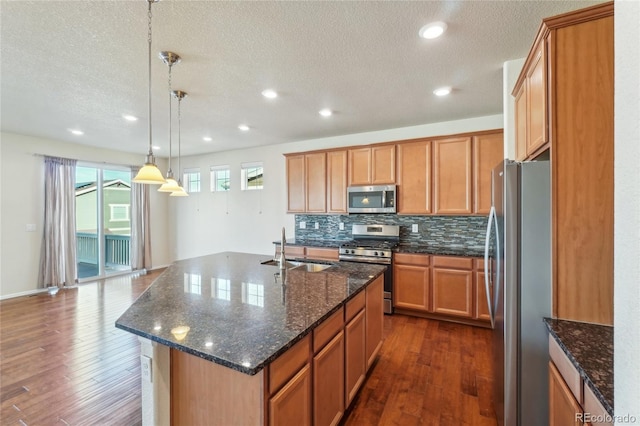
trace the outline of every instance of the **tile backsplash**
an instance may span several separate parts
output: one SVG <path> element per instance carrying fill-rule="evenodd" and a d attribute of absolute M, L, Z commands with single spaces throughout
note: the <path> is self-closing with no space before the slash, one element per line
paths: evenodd
<path fill-rule="evenodd" d="M 339 215 L 319 215 L 297 214 L 295 218 L 295 239 L 324 239 L 347 240 L 352 238 L 351 233 L 352 224 L 383 224 L 400 226 L 400 241 L 404 244 L 417 244 L 438 247 L 446 246 L 451 247 L 459 247 L 480 248 L 484 247 L 487 221 L 487 217 L 481 216 L 410 216 L 391 214 L 361 214 Z M 415 233 L 411 232 L 412 224 L 417 224 L 419 232 Z M 306 228 L 301 230 L 300 222 L 305 222 Z M 340 222 L 344 224 L 344 230 L 339 229 Z M 318 229 L 314 228 L 317 222 Z"/>

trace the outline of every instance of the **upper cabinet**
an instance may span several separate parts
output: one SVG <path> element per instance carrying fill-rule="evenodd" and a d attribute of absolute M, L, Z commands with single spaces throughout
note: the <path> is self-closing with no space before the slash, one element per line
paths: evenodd
<path fill-rule="evenodd" d="M 463 137 L 438 140 L 434 141 L 433 167 L 434 177 L 434 214 L 472 214 L 471 196 L 472 180 L 472 142 L 470 137 Z"/>
<path fill-rule="evenodd" d="M 492 188 L 491 176 L 492 170 L 504 159 L 504 146 L 503 131 L 475 136 L 473 136 L 473 209 L 474 213 L 479 214 L 488 215 L 491 207 L 491 186 Z"/>
<path fill-rule="evenodd" d="M 394 184 L 396 179 L 395 164 L 395 145 L 384 145 L 380 146 L 348 149 L 348 185 L 373 185 Z"/>
<path fill-rule="evenodd" d="M 551 161 L 552 189 L 552 213 L 553 315 L 561 319 L 607 324 L 613 324 L 613 191 L 614 109 L 614 3 L 609 2 L 548 18 L 544 20 L 512 93 L 516 102 L 516 114 L 518 159 L 531 160 L 548 148 Z"/>
<path fill-rule="evenodd" d="M 326 188 L 327 208 L 327 213 L 347 213 L 347 150 L 340 150 L 338 151 L 330 151 L 326 153 L 327 171 L 327 184 Z"/>
<path fill-rule="evenodd" d="M 306 192 L 305 187 L 306 178 L 305 171 L 305 155 L 301 154 L 300 155 L 286 156 L 287 192 L 287 212 L 294 213 L 300 213 L 305 212 L 306 201 L 305 196 Z"/>
<path fill-rule="evenodd" d="M 546 43 L 544 39 L 539 39 L 532 53 L 531 58 L 515 86 L 514 93 L 516 97 L 515 108 L 515 114 L 517 126 L 516 137 L 516 154 L 518 161 L 536 155 L 545 148 L 549 140 L 548 133 L 547 88 L 547 54 Z"/>
<path fill-rule="evenodd" d="M 300 213 L 307 212 L 322 213 L 326 212 L 326 153 L 321 152 L 317 153 L 300 154 L 286 157 L 287 182 L 287 190 L 288 204 L 287 211 L 291 213 Z"/>
<path fill-rule="evenodd" d="M 432 213 L 431 201 L 431 177 L 432 173 L 431 168 L 431 141 L 425 140 L 422 141 L 397 144 L 397 212 L 400 214 L 428 214 Z"/>

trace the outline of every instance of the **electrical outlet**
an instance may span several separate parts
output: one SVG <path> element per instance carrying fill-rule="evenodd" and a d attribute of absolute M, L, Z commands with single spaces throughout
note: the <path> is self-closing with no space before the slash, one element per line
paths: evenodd
<path fill-rule="evenodd" d="M 141 372 L 142 380 L 144 380 L 148 382 L 148 383 L 152 383 L 152 360 L 150 357 L 143 355 L 140 356 L 141 362 Z"/>
<path fill-rule="evenodd" d="M 317 222 L 316 221 L 314 227 L 316 230 L 319 229 L 319 223 Z"/>
<path fill-rule="evenodd" d="M 418 226 L 418 224 L 412 224 L 412 231 L 413 233 L 417 233 L 419 231 Z"/>
<path fill-rule="evenodd" d="M 36 230 L 36 224 L 26 224 L 26 232 L 35 232 Z"/>
<path fill-rule="evenodd" d="M 339 230 L 344 230 L 344 224 L 345 223 L 341 222 L 339 224 Z"/>
<path fill-rule="evenodd" d="M 306 222 L 302 221 L 299 224 L 299 229 L 306 229 Z"/>

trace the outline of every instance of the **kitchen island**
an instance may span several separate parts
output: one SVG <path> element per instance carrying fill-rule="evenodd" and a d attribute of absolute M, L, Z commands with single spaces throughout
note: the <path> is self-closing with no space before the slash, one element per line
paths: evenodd
<path fill-rule="evenodd" d="M 208 424 L 283 424 L 282 419 L 309 424 L 323 424 L 328 412 L 332 420 L 339 418 L 359 387 L 381 344 L 382 332 L 382 276 L 385 266 L 338 262 L 308 269 L 304 263 L 282 271 L 275 265 L 264 265 L 270 257 L 251 254 L 227 252 L 174 262 L 116 322 L 117 327 L 142 337 L 143 424 L 182 424 L 204 422 Z M 317 375 L 328 365 L 332 374 Z"/>

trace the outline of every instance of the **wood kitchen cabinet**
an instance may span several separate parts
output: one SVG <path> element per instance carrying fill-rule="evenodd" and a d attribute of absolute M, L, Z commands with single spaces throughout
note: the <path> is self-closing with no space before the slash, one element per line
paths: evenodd
<path fill-rule="evenodd" d="M 471 319 L 474 317 L 474 308 L 473 297 L 474 293 L 473 266 L 473 259 L 469 258 L 446 256 L 432 256 L 432 289 L 433 311 L 435 313 Z"/>
<path fill-rule="evenodd" d="M 516 98 L 516 128 L 519 159 L 532 159 L 548 146 L 551 160 L 553 308 L 552 316 L 564 319 L 609 325 L 613 325 L 613 210 L 614 96 L 614 4 L 610 2 L 545 19 L 542 24 L 512 93 Z M 522 146 L 526 146 L 526 153 L 522 153 Z"/>
<path fill-rule="evenodd" d="M 473 213 L 477 214 L 488 215 L 491 207 L 491 192 L 492 188 L 491 171 L 504 159 L 504 144 L 503 131 L 479 135 L 472 138 L 473 142 Z"/>
<path fill-rule="evenodd" d="M 365 318 L 366 340 L 366 368 L 369 369 L 372 365 L 376 358 L 382 345 L 383 339 L 383 324 L 384 320 L 383 303 L 384 298 L 383 293 L 384 277 L 382 274 L 372 283 L 366 289 Z"/>
<path fill-rule="evenodd" d="M 471 137 L 458 137 L 433 141 L 434 214 L 472 214 L 472 142 Z"/>
<path fill-rule="evenodd" d="M 395 308 L 403 308 L 423 312 L 430 312 L 430 306 L 431 276 L 429 265 L 430 263 L 430 255 L 402 253 L 396 253 L 394 257 L 393 275 L 394 279 L 393 304 Z"/>
<path fill-rule="evenodd" d="M 340 311 L 340 325 L 338 334 L 315 355 L 313 362 L 313 374 L 314 378 L 313 383 L 314 406 L 313 415 L 315 426 L 325 426 L 336 425 L 343 416 L 345 408 L 345 401 L 344 394 L 345 390 L 344 369 L 345 364 L 344 359 L 345 342 L 344 333 L 342 330 L 342 311 Z"/>
<path fill-rule="evenodd" d="M 366 294 L 361 292 L 348 302 L 345 307 L 345 403 L 347 407 L 350 404 L 359 389 L 365 378 L 367 368 L 366 349 L 366 320 L 365 316 Z"/>
<path fill-rule="evenodd" d="M 431 164 L 432 160 L 431 149 L 432 143 L 428 140 L 421 140 L 421 141 L 402 143 L 397 144 L 397 210 L 398 214 L 428 214 L 432 213 L 432 195 L 431 191 L 432 179 L 432 171 Z"/>
<path fill-rule="evenodd" d="M 379 185 L 394 184 L 396 179 L 395 172 L 395 145 L 382 145 L 373 147 L 353 148 L 348 150 L 348 185 Z"/>
<path fill-rule="evenodd" d="M 326 174 L 327 178 L 326 189 L 326 213 L 347 213 L 347 150 L 339 150 L 337 151 L 330 151 L 326 153 L 326 161 L 327 169 Z"/>
<path fill-rule="evenodd" d="M 277 393 L 269 399 L 269 424 L 273 426 L 289 425 L 293 426 L 302 425 L 312 425 L 312 418 L 311 397 L 312 393 L 311 384 L 311 367 L 307 364 Z"/>
<path fill-rule="evenodd" d="M 478 320 L 487 321 L 491 321 L 487 299 L 485 282 L 484 259 L 480 258 L 474 260 L 475 266 L 475 313 L 474 318 Z M 493 294 L 492 288 L 488 289 L 491 298 Z"/>
<path fill-rule="evenodd" d="M 515 112 L 517 127 L 516 138 L 517 160 L 523 160 L 538 153 L 541 148 L 547 144 L 548 140 L 547 91 L 547 61 L 546 42 L 540 38 L 538 43 L 534 48 L 531 61 L 527 65 L 524 71 L 524 77 L 517 89 Z"/>
<path fill-rule="evenodd" d="M 314 153 L 286 156 L 287 184 L 287 197 L 288 201 L 287 212 L 292 213 L 302 213 L 306 212 L 315 213 L 326 213 L 326 153 L 322 152 L 316 152 Z"/>
<path fill-rule="evenodd" d="M 302 153 L 301 155 L 287 156 L 286 161 L 287 187 L 287 212 L 294 213 L 301 213 L 305 212 L 306 206 L 306 201 L 305 196 L 306 192 L 305 157 Z"/>
<path fill-rule="evenodd" d="M 581 426 L 584 424 L 579 420 L 582 409 L 567 386 L 554 364 L 550 360 L 549 365 L 549 408 L 550 412 L 549 423 L 550 426 L 566 426 L 570 425 Z"/>

